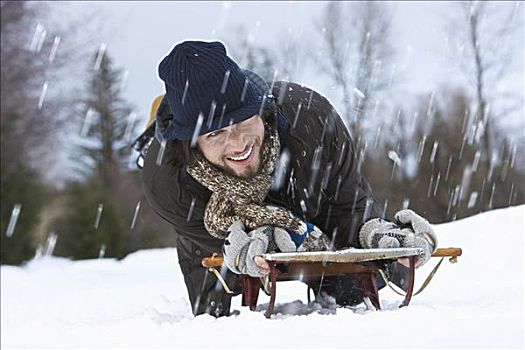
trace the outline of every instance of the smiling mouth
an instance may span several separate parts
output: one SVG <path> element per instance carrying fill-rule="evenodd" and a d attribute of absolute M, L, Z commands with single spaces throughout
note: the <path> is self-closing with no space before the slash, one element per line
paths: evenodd
<path fill-rule="evenodd" d="M 227 159 L 233 161 L 237 162 L 241 162 L 247 160 L 252 154 L 254 146 L 254 144 L 252 144 L 248 149 L 248 150 L 239 156 L 235 157 L 227 157 Z"/>

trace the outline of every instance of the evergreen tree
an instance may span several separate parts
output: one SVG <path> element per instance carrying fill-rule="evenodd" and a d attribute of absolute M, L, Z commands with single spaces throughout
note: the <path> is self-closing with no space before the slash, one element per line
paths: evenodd
<path fill-rule="evenodd" d="M 107 190 L 111 188 L 121 169 L 125 164 L 130 152 L 129 139 L 132 130 L 133 119 L 132 108 L 123 98 L 121 93 L 122 79 L 122 71 L 114 67 L 111 59 L 107 53 L 99 52 L 95 57 L 92 75 L 88 87 L 88 96 L 83 103 L 84 111 L 81 135 L 83 139 L 80 145 L 78 154 L 82 157 L 82 170 L 89 176 L 94 175 L 99 176 Z"/>
<path fill-rule="evenodd" d="M 2 171 L 0 196 L 1 200 L 0 231 L 1 264 L 18 264 L 31 258 L 35 255 L 36 244 L 33 234 L 36 225 L 41 211 L 48 197 L 48 188 L 40 178 L 39 174 L 34 170 L 23 164 L 19 163 L 12 166 L 13 172 L 9 173 Z"/>
<path fill-rule="evenodd" d="M 45 14 L 29 2 L 1 1 L 0 50 L 1 61 L 0 70 L 0 189 L 0 208 L 1 263 L 18 264 L 34 256 L 36 247 L 34 233 L 42 209 L 47 199 L 48 189 L 42 178 L 36 163 L 38 157 L 42 157 L 49 150 L 44 146 L 50 139 L 50 133 L 56 121 L 55 115 L 50 112 L 59 101 L 48 99 L 45 104 L 38 103 L 42 92 L 43 83 L 50 73 L 50 68 L 47 54 L 51 43 L 36 35 L 40 42 L 29 50 L 22 43 L 29 42 L 34 30 L 34 22 L 43 18 Z"/>
<path fill-rule="evenodd" d="M 64 215 L 58 218 L 53 226 L 58 236 L 57 245 L 55 251 L 56 255 L 79 259 L 96 258 L 102 253 L 106 256 L 123 256 L 125 225 L 117 210 L 109 192 L 103 190 L 103 186 L 98 177 L 93 176 L 89 182 L 85 183 L 78 182 L 70 183 L 66 191 L 66 209 Z"/>
<path fill-rule="evenodd" d="M 133 126 L 131 107 L 123 98 L 121 93 L 122 79 L 121 71 L 113 66 L 111 58 L 105 52 L 98 52 L 95 58 L 87 89 L 87 97 L 83 102 L 83 117 L 81 135 L 76 154 L 85 182 L 70 184 L 66 191 L 66 213 L 54 223 L 58 236 L 55 254 L 76 258 L 96 258 L 101 250 L 105 250 L 105 256 L 122 257 L 125 253 L 125 243 L 129 230 L 128 217 L 133 214 L 133 204 L 128 198 L 139 190 L 133 186 L 123 188 L 128 182 L 129 173 L 124 167 L 131 151 L 129 147 L 129 139 Z"/>

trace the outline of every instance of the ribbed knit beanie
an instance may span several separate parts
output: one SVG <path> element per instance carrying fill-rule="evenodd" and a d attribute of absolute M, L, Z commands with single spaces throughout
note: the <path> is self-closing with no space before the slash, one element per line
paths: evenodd
<path fill-rule="evenodd" d="M 242 121 L 251 117 L 259 112 L 264 101 L 265 93 L 246 74 L 227 54 L 224 45 L 219 42 L 185 41 L 175 46 L 171 52 L 161 62 L 158 69 L 159 75 L 165 84 L 166 98 L 174 115 L 171 123 L 162 133 L 162 138 L 168 141 L 194 139 L 198 136 Z"/>

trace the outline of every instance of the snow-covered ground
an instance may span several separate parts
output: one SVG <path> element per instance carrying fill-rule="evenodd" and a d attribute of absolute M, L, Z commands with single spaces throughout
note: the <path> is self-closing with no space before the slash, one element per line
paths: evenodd
<path fill-rule="evenodd" d="M 525 205 L 490 212 L 455 222 L 435 226 L 442 247 L 458 246 L 463 248 L 463 255 L 457 264 L 444 263 L 427 289 L 413 299 L 409 307 L 397 309 L 401 297 L 386 289 L 380 291 L 383 311 L 367 312 L 362 305 L 355 309 L 337 309 L 335 314 L 326 309 L 319 310 L 306 302 L 306 288 L 299 282 L 281 282 L 278 287 L 277 302 L 280 313 L 267 320 L 263 313 L 269 298 L 263 294 L 259 297 L 259 312 L 251 312 L 241 305 L 241 297 L 234 298 L 233 308 L 241 312 L 236 316 L 217 319 L 207 315 L 192 317 L 183 279 L 178 266 L 175 249 L 150 250 L 137 252 L 120 261 L 105 259 L 77 261 L 51 257 L 34 260 L 22 267 L 1 266 L 1 348 L 196 348 L 203 347 L 226 348 L 504 348 L 524 348 L 524 261 Z M 418 270 L 419 284 L 436 261 L 432 261 Z"/>

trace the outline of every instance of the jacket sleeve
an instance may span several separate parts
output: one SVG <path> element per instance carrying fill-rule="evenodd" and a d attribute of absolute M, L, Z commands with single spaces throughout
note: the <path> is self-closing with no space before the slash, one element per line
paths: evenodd
<path fill-rule="evenodd" d="M 153 210 L 161 217 L 172 225 L 177 234 L 191 241 L 197 246 L 208 251 L 221 253 L 222 241 L 211 236 L 205 229 L 203 221 L 204 210 L 211 193 L 195 181 L 186 171 L 182 161 L 182 149 L 175 143 L 166 144 L 165 150 L 161 151 L 158 141 L 154 140 L 147 153 L 142 174 L 142 182 L 146 197 Z"/>
<path fill-rule="evenodd" d="M 374 200 L 372 190 L 369 184 L 361 173 L 359 163 L 359 156 L 356 151 L 354 142 L 343 121 L 335 109 L 326 98 L 314 92 L 312 96 L 312 121 L 316 128 L 323 130 L 318 141 L 318 146 L 321 156 L 315 191 L 320 197 L 320 206 L 313 222 L 332 238 L 333 243 L 337 249 L 348 247 L 360 247 L 358 235 L 358 231 L 362 223 L 370 217 L 374 217 L 379 215 L 378 207 Z"/>
<path fill-rule="evenodd" d="M 323 204 L 321 217 L 325 218 L 328 232 L 334 232 L 333 236 L 336 247 L 340 248 L 349 246 L 360 248 L 358 231 L 363 222 L 369 218 L 379 216 L 379 210 L 374 198 L 372 190 L 368 182 L 361 173 L 359 164 L 359 156 L 356 151 L 353 141 L 338 115 L 335 124 L 335 137 L 331 147 L 331 163 L 333 171 L 329 176 L 330 180 L 327 183 L 326 198 Z"/>
<path fill-rule="evenodd" d="M 160 146 L 158 142 L 154 140 L 147 153 L 142 174 L 142 181 L 147 200 L 155 212 L 166 221 L 171 224 L 177 236 L 177 248 L 179 264 L 182 272 L 189 296 L 192 311 L 195 315 L 207 313 L 217 317 L 229 314 L 231 295 L 227 294 L 215 276 L 207 271 L 201 264 L 201 259 L 214 253 L 221 253 L 222 241 L 217 239 L 208 234 L 202 221 L 203 213 L 209 194 L 206 189 L 197 187 L 181 165 L 179 161 L 181 151 L 174 143 L 166 146 L 162 159 L 159 158 Z M 235 275 L 227 271 L 223 271 L 223 276 L 228 285 L 232 288 Z"/>

